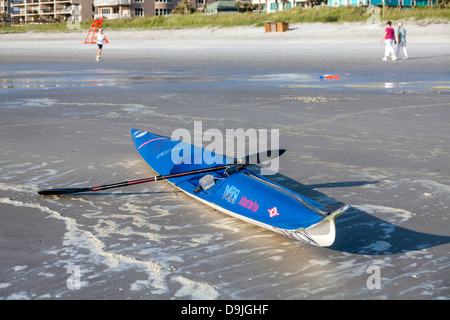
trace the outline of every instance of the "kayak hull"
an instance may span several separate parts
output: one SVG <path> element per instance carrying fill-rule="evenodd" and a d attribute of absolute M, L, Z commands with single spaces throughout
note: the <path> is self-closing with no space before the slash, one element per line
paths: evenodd
<path fill-rule="evenodd" d="M 318 246 L 330 246 L 335 240 L 336 231 L 334 222 L 337 217 L 348 209 L 349 205 L 330 208 L 271 181 L 245 168 L 231 171 L 218 170 L 212 172 L 167 179 L 169 183 L 191 197 L 219 211 L 231 216 L 297 240 Z M 231 163 L 232 161 L 221 155 L 217 155 L 199 147 L 148 132 L 132 129 L 132 136 L 137 149 L 143 158 L 157 174 L 164 175 L 213 167 Z"/>

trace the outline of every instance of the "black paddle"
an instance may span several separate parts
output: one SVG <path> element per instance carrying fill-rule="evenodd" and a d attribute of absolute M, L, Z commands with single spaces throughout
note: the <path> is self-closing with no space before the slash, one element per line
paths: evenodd
<path fill-rule="evenodd" d="M 241 165 L 243 166 L 251 164 L 258 164 L 280 156 L 287 150 L 284 149 L 280 149 L 276 150 L 271 150 L 257 153 L 252 155 L 248 155 L 240 159 L 235 159 L 234 162 L 224 165 L 178 173 L 166 175 L 162 175 L 141 179 L 126 181 L 105 185 L 93 187 L 67 188 L 59 188 L 47 189 L 38 191 L 38 194 L 43 195 L 58 195 L 75 193 L 99 191 L 108 189 L 128 186 L 143 183 L 190 175 L 191 175 L 225 169 L 233 165 Z"/>

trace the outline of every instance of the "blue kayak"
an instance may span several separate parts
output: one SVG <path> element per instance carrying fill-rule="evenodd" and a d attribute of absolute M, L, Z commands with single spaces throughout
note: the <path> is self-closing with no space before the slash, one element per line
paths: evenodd
<path fill-rule="evenodd" d="M 318 246 L 330 246 L 335 241 L 335 218 L 347 210 L 349 205 L 332 208 L 314 201 L 267 179 L 263 176 L 257 174 L 243 166 L 237 166 L 228 158 L 207 152 L 202 148 L 180 141 L 148 132 L 132 129 L 131 133 L 136 147 L 143 159 L 160 175 L 169 175 L 201 169 L 211 168 L 225 164 L 230 164 L 227 168 L 209 172 L 170 178 L 166 180 L 188 195 L 205 204 L 229 215 L 264 228 L 307 243 Z"/>

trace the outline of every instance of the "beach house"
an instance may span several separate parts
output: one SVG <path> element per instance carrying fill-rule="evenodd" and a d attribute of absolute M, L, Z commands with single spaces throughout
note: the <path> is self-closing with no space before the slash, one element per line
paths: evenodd
<path fill-rule="evenodd" d="M 372 5 L 383 6 L 383 1 L 385 6 L 402 6 L 407 7 L 422 6 L 426 6 L 430 5 L 435 6 L 436 4 L 436 0 L 328 0 L 327 5 L 336 7 L 343 5 L 366 6 Z"/>

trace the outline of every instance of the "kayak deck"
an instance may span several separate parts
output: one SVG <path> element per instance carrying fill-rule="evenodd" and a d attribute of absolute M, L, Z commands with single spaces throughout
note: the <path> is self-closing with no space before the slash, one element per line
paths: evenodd
<path fill-rule="evenodd" d="M 159 174 L 163 175 L 213 167 L 230 163 L 230 170 L 220 170 L 204 173 L 166 179 L 174 186 L 195 199 L 215 209 L 245 221 L 298 240 L 319 246 L 330 246 L 335 240 L 335 218 L 347 210 L 349 205 L 331 208 L 326 206 L 286 188 L 255 173 L 245 167 L 233 166 L 230 160 L 223 156 L 205 152 L 202 148 L 144 131 L 132 130 L 132 134 L 137 150 L 146 162 Z"/>

